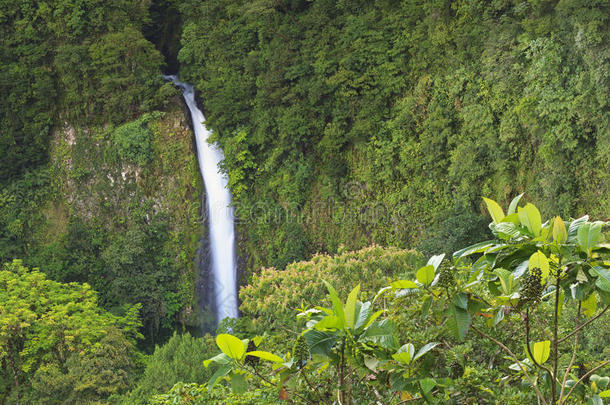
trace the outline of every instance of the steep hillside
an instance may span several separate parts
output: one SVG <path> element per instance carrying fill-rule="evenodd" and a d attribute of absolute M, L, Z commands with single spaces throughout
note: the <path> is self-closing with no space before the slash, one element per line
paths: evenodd
<path fill-rule="evenodd" d="M 141 314 L 147 335 L 152 339 L 161 329 L 170 330 L 177 324 L 197 326 L 197 303 L 193 296 L 196 273 L 194 258 L 202 231 L 200 221 L 200 180 L 191 133 L 178 96 L 174 96 L 166 112 L 146 113 L 136 120 L 120 126 L 90 127 L 67 125 L 54 133 L 51 149 L 52 195 L 44 209 L 27 262 L 40 268 L 55 279 L 62 281 L 81 281 L 90 283 L 100 294 L 101 302 L 106 308 L 115 308 L 130 303 L 144 303 Z"/>
<path fill-rule="evenodd" d="M 480 196 L 487 195 L 505 203 L 522 191 L 546 213 L 607 215 L 610 204 L 610 110 L 608 102 L 610 91 L 610 8 L 603 1 L 401 1 L 212 0 L 181 2 L 184 25 L 179 59 L 184 77 L 201 89 L 209 123 L 216 132 L 228 158 L 226 162 L 241 219 L 242 249 L 248 256 L 251 270 L 263 265 L 283 266 L 319 251 L 335 251 L 341 243 L 353 249 L 374 243 L 404 247 L 418 246 L 425 251 L 450 250 L 479 238 L 486 230 Z"/>

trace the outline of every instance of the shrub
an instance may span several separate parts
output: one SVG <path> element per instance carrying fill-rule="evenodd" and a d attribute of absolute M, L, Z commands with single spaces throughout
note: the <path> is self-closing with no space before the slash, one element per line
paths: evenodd
<path fill-rule="evenodd" d="M 118 127 L 114 133 L 114 141 L 117 147 L 120 157 L 124 160 L 137 165 L 144 166 L 152 159 L 151 142 L 151 133 L 146 124 L 150 118 L 150 114 L 146 114 L 134 121 L 129 122 Z"/>

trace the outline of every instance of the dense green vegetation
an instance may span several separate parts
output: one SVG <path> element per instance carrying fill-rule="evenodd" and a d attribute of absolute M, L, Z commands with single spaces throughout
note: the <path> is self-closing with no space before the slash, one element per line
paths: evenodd
<path fill-rule="evenodd" d="M 134 348 L 135 340 L 141 336 L 138 331 L 139 325 L 138 306 L 123 308 L 124 316 L 115 316 L 99 308 L 97 304 L 97 295 L 88 285 L 75 283 L 63 284 L 47 279 L 43 273 L 23 267 L 20 261 L 16 260 L 0 269 L 0 359 L 2 366 L 0 377 L 0 399 L 2 403 L 26 403 L 49 404 L 72 403 L 94 403 L 107 400 L 113 395 L 123 393 L 129 388 L 137 358 Z"/>
<path fill-rule="evenodd" d="M 434 255 L 415 272 L 409 251 L 370 249 L 329 258 L 318 257 L 311 262 L 294 264 L 284 271 L 268 270 L 254 277 L 254 284 L 242 289 L 244 317 L 261 318 L 252 329 L 251 319 L 240 319 L 228 333 L 218 333 L 216 343 L 221 352 L 203 363 L 215 371 L 206 386 L 177 384 L 169 393 L 156 397 L 156 404 L 182 403 L 193 404 L 213 403 L 221 392 L 226 403 L 260 403 L 259 395 L 275 391 L 277 399 L 310 404 L 403 404 L 407 402 L 455 404 L 497 403 L 502 404 L 603 404 L 603 398 L 610 398 L 610 354 L 606 332 L 610 324 L 606 313 L 610 306 L 610 247 L 601 231 L 609 222 L 589 221 L 587 216 L 566 222 L 558 216 L 543 223 L 538 209 L 530 203 L 519 207 L 520 196 L 516 197 L 506 214 L 494 200 L 484 200 L 494 221 L 489 225 L 494 238 L 454 252 L 452 256 Z M 361 274 L 343 270 L 364 268 L 363 282 L 343 296 L 315 270 L 324 268 L 344 291 L 347 280 L 361 280 Z M 378 275 L 368 280 L 368 266 L 375 262 L 387 279 Z M 385 286 L 375 291 L 369 281 L 374 280 Z M 291 283 L 308 287 L 298 292 Z M 229 388 L 237 398 L 226 395 Z M 260 390 L 249 391 L 252 384 Z M 327 290 L 327 298 L 319 292 Z"/>
<path fill-rule="evenodd" d="M 607 230 L 610 207 L 610 5 L 604 0 L 460 0 L 347 0 L 0 0 L 0 325 L 0 404 L 142 404 L 402 403 L 601 404 L 610 393 L 607 308 L 609 289 Z M 214 336 L 200 337 L 202 320 L 211 318 L 195 296 L 195 252 L 201 240 L 201 185 L 192 136 L 178 90 L 161 78 L 161 71 L 178 74 L 198 89 L 208 124 L 226 154 L 224 163 L 236 208 L 241 277 L 241 319 L 222 321 Z M 501 208 L 522 191 L 533 204 L 512 204 L 507 214 Z M 461 249 L 486 238 L 491 228 L 494 240 Z"/>
<path fill-rule="evenodd" d="M 243 249 L 252 268 L 271 265 L 281 267 L 319 251 L 335 252 L 340 244 L 356 249 L 373 243 L 422 248 L 425 252 L 451 251 L 485 235 L 480 196 L 485 194 L 503 203 L 522 191 L 546 214 L 605 216 L 610 208 L 609 114 L 610 10 L 606 1 L 586 0 L 554 1 L 430 1 L 228 0 L 180 1 L 184 24 L 180 54 L 181 75 L 202 91 L 207 121 L 216 132 L 227 156 L 226 165 L 238 194 Z"/>

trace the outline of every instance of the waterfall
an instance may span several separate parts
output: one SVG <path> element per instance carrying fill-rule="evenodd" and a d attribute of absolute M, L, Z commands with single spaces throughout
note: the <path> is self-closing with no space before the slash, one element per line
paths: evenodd
<path fill-rule="evenodd" d="M 201 110 L 197 107 L 194 88 L 191 84 L 180 82 L 175 75 L 164 76 L 165 80 L 170 80 L 182 89 L 184 98 L 191 114 L 196 141 L 199 165 L 207 196 L 207 209 L 209 221 L 209 233 L 211 257 L 211 267 L 214 284 L 214 299 L 216 310 L 217 322 L 227 317 L 238 318 L 236 274 L 236 258 L 234 244 L 234 215 L 231 205 L 231 194 L 227 186 L 228 182 L 227 176 L 219 170 L 219 164 L 224 158 L 223 152 L 217 144 L 211 144 L 206 141 L 211 133 L 203 124 L 205 118 Z"/>

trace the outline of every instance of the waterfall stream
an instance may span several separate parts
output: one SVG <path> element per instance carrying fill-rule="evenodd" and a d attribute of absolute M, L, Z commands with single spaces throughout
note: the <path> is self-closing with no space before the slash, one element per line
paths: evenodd
<path fill-rule="evenodd" d="M 211 257 L 211 267 L 214 286 L 213 290 L 216 313 L 216 318 L 218 322 L 227 317 L 238 318 L 238 312 L 236 277 L 236 264 L 233 208 L 231 206 L 231 194 L 227 186 L 228 182 L 227 176 L 219 170 L 219 164 L 224 158 L 223 152 L 216 143 L 211 144 L 206 141 L 211 133 L 203 124 L 205 118 L 201 110 L 197 107 L 194 88 L 188 83 L 180 82 L 176 76 L 172 75 L 168 76 L 164 75 L 165 80 L 169 80 L 182 89 L 184 98 L 191 114 L 196 141 L 199 165 L 207 196 L 207 210 L 209 222 L 209 234 Z"/>

